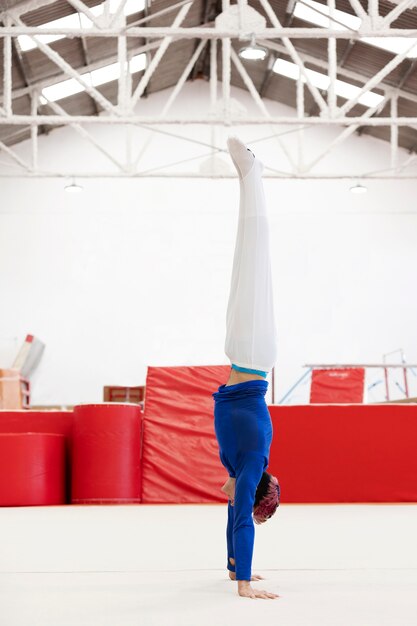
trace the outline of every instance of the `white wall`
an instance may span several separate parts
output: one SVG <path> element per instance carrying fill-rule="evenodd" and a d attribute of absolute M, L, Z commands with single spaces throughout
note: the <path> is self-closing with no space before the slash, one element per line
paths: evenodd
<path fill-rule="evenodd" d="M 33 404 L 74 403 L 101 400 L 103 384 L 144 384 L 147 365 L 219 364 L 228 362 L 223 353 L 224 325 L 237 216 L 238 185 L 236 180 L 166 179 L 87 179 L 83 194 L 66 194 L 61 179 L 0 179 L 0 366 L 7 367 L 28 331 L 45 341 L 47 348 L 33 384 Z M 348 181 L 303 181 L 264 180 L 269 203 L 277 316 L 281 348 L 277 368 L 277 398 L 283 395 L 302 371 L 305 362 L 379 362 L 383 353 L 403 346 L 409 362 L 417 362 L 417 297 L 415 291 L 415 269 L 417 265 L 417 181 L 370 181 L 368 195 L 350 195 Z M 41 162 L 46 166 L 75 163 L 78 170 L 90 171 L 107 161 L 68 127 L 40 138 Z M 355 134 L 319 167 L 338 171 L 353 163 L 370 171 L 389 168 L 389 148 L 387 143 Z M 143 161 L 143 169 L 207 153 L 207 148 L 159 135 L 153 141 Z M 202 113 L 208 84 L 199 81 L 187 87 L 177 105 L 177 111 L 186 106 L 191 115 Z M 263 162 L 277 169 L 288 167 L 275 139 L 251 144 Z M 122 158 L 121 129 L 90 128 L 99 140 Z M 340 132 L 334 129 L 307 129 L 309 157 Z M 275 129 L 255 127 L 235 130 L 247 141 L 272 135 Z M 168 91 L 148 98 L 141 106 L 141 111 L 159 110 Z M 204 141 L 209 140 L 209 129 L 197 133 L 194 127 L 166 129 Z M 136 153 L 142 145 L 148 131 L 135 131 L 131 138 Z M 248 95 L 234 89 L 234 96 L 253 113 Z M 30 149 L 27 143 L 15 147 L 21 156 L 29 159 Z M 228 129 L 216 132 L 216 144 L 224 146 Z M 288 114 L 291 110 L 269 102 L 271 112 Z M 294 133 L 285 136 L 286 144 L 296 153 Z M 197 171 L 202 160 L 175 168 Z M 10 166 L 0 165 L 0 174 L 14 171 Z"/>

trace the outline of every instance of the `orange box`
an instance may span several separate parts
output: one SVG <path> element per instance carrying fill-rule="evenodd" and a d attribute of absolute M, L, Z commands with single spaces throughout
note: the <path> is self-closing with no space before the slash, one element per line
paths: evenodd
<path fill-rule="evenodd" d="M 22 397 L 21 386 L 20 371 L 17 369 L 0 369 L 0 409 L 22 409 Z"/>

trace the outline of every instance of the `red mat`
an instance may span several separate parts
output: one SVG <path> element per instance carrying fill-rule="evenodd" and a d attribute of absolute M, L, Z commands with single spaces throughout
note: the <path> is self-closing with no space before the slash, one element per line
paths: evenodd
<path fill-rule="evenodd" d="M 204 367 L 148 367 L 146 387 L 143 442 L 142 477 L 142 503 L 188 503 L 225 502 L 227 499 L 219 489 L 228 476 L 220 461 L 217 442 L 215 437 L 213 412 L 214 402 L 211 394 L 226 382 L 230 370 L 230 366 L 208 366 Z"/>
<path fill-rule="evenodd" d="M 274 434 L 271 450 L 269 471 L 278 476 L 282 489 L 282 502 L 302 503 L 351 502 L 417 502 L 417 406 L 409 404 L 387 405 L 347 405 L 279 406 L 269 407 L 273 422 Z"/>

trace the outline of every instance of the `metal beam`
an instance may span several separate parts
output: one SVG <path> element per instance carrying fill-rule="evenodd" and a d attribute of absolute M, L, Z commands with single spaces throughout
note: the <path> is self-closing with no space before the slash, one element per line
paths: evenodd
<path fill-rule="evenodd" d="M 136 89 L 131 99 L 130 105 L 133 109 L 137 102 L 142 95 L 164 54 L 173 40 L 172 36 L 166 36 L 160 45 L 157 51 L 146 69 L 144 74 L 136 88 Z M 182 23 L 191 7 L 193 0 L 190 0 L 190 2 L 182 7 L 175 18 L 171 28 L 174 29 Z M 126 32 L 131 32 L 130 30 Z"/>
<path fill-rule="evenodd" d="M 393 21 L 395 21 L 402 13 L 408 9 L 413 8 L 417 4 L 416 0 L 403 0 L 383 18 L 382 23 L 383 27 L 387 27 L 391 25 Z"/>
<path fill-rule="evenodd" d="M 93 87 L 73 68 L 53 49 L 49 46 L 41 41 L 37 37 L 31 36 L 39 49 L 67 75 L 71 78 L 75 79 L 91 97 L 92 97 L 106 110 L 110 112 L 115 112 L 115 108 L 98 90 Z M 17 18 L 12 19 L 15 23 L 22 24 L 21 20 Z"/>
<path fill-rule="evenodd" d="M 236 179 L 236 174 L 230 173 L 221 174 L 217 173 L 184 172 L 180 173 L 171 172 L 145 173 L 139 173 L 133 174 L 129 172 L 125 174 L 119 173 L 107 173 L 103 174 L 95 172 L 75 171 L 62 172 L 58 171 L 52 171 L 50 172 L 25 172 L 13 175 L 0 173 L 0 179 L 18 177 L 19 180 L 23 178 L 37 178 L 50 179 L 74 177 L 78 179 L 124 178 L 142 178 L 171 179 L 175 178 L 184 179 Z M 263 178 L 284 180 L 288 179 L 299 180 L 344 180 L 348 181 L 369 180 L 417 180 L 417 174 L 413 175 L 354 175 L 345 173 L 329 175 L 297 174 L 287 173 L 289 174 L 276 174 L 264 175 Z M 417 211 L 410 210 L 405 212 L 417 215 Z"/>
<path fill-rule="evenodd" d="M 345 68 L 338 67 L 337 76 L 358 82 L 368 83 L 370 77 L 357 72 L 354 72 Z M 328 68 L 328 62 L 306 53 L 299 53 L 301 59 L 304 63 L 308 63 L 315 66 L 316 68 L 323 69 L 327 74 Z M 395 89 L 400 97 L 413 102 L 417 103 L 417 95 L 407 91 L 382 83 L 380 86 L 381 89 L 386 89 L 390 91 Z M 258 40 L 260 44 L 265 46 L 272 50 L 287 54 L 284 46 L 267 40 Z"/>
<path fill-rule="evenodd" d="M 0 115 L 0 125 L 29 125 L 33 123 L 40 125 L 45 124 L 51 126 L 67 125 L 68 123 L 116 125 L 124 124 L 143 125 L 224 125 L 224 119 L 209 117 L 198 117 L 194 118 L 187 116 L 171 118 L 167 118 L 133 115 L 121 116 L 102 116 L 72 115 L 69 122 L 65 117 L 57 115 L 52 116 L 40 115 L 34 119 L 29 115 L 15 115 L 9 116 Z M 232 125 L 254 125 L 279 124 L 297 127 L 300 123 L 300 119 L 295 116 L 273 116 L 269 118 L 252 116 L 254 117 L 232 117 L 227 121 Z M 318 117 L 306 117 L 301 119 L 301 123 L 306 126 L 348 126 L 363 125 L 364 116 L 330 118 Z M 417 125 L 417 117 L 399 117 L 395 120 L 390 117 L 380 117 L 367 120 L 366 126 L 373 126 L 377 127 L 394 125 L 403 126 Z"/>
<path fill-rule="evenodd" d="M 28 87 L 15 89 L 12 93 L 12 98 L 15 99 L 26 95 L 30 95 L 34 88 L 40 91 L 44 88 L 55 84 L 67 78 L 67 74 L 63 74 L 45 79 L 37 80 L 38 81 L 33 80 Z M 115 61 L 118 57 L 113 55 L 112 57 L 104 58 L 99 61 L 92 63 L 86 67 L 82 67 L 86 72 L 90 72 L 102 68 Z M 139 54 L 150 50 L 157 49 L 162 41 L 154 41 L 135 50 L 135 54 Z M 0 101 L 2 101 L 2 95 L 0 95 Z M 80 67 L 75 69 L 81 69 Z"/>
<path fill-rule="evenodd" d="M 255 33 L 257 37 L 268 39 L 286 38 L 295 39 L 327 39 L 331 37 L 338 39 L 350 39 L 359 41 L 364 38 L 373 37 L 388 37 L 417 38 L 417 29 L 376 29 L 366 28 L 359 31 L 327 29 L 318 27 L 304 28 L 271 27 L 259 30 Z M 238 39 L 243 35 L 248 34 L 235 29 L 219 29 L 201 26 L 193 27 L 156 27 L 144 26 L 132 27 L 128 26 L 125 30 L 127 37 L 146 38 L 170 37 L 172 39 L 202 39 L 225 38 Z M 8 35 L 15 36 L 26 35 L 35 36 L 40 34 L 45 35 L 62 35 L 69 38 L 84 36 L 89 37 L 117 37 L 120 33 L 120 28 L 45 28 L 41 28 L 34 26 L 25 26 L 22 21 L 19 26 L 9 27 L 0 27 L 0 37 Z M 261 4 L 266 0 L 260 0 Z"/>

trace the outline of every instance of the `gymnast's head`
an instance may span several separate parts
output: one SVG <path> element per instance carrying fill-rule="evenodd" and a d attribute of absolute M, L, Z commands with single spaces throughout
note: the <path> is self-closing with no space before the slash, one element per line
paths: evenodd
<path fill-rule="evenodd" d="M 279 505 L 280 499 L 280 487 L 276 477 L 264 471 L 256 491 L 253 512 L 253 519 L 256 524 L 261 524 L 268 520 L 276 511 Z"/>

